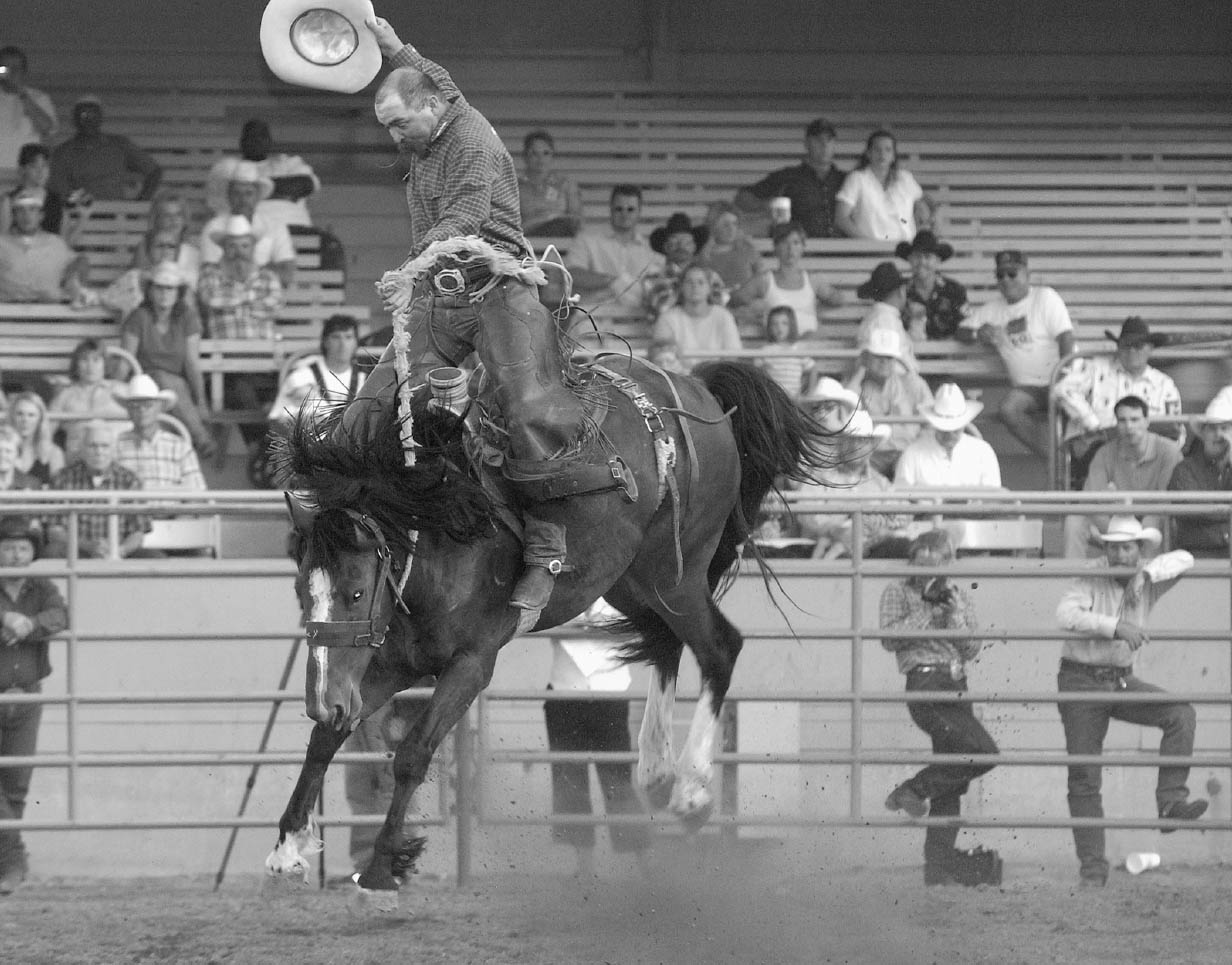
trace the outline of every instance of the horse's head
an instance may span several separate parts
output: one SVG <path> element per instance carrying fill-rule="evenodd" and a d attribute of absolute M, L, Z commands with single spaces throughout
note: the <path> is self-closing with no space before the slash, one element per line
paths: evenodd
<path fill-rule="evenodd" d="M 402 606 L 398 576 L 411 562 L 410 556 L 395 562 L 394 549 L 373 517 L 351 509 L 337 509 L 315 514 L 299 499 L 288 492 L 287 499 L 295 525 L 298 565 L 297 591 L 304 618 L 309 657 L 306 681 L 306 709 L 310 718 L 336 727 L 351 729 L 358 720 L 363 706 L 360 684 L 372 655 L 382 646 L 396 607 Z"/>

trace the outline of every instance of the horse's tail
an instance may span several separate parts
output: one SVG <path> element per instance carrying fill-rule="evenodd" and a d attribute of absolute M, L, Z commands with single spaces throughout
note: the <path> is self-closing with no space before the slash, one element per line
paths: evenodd
<path fill-rule="evenodd" d="M 803 411 L 774 380 L 759 369 L 741 362 L 718 361 L 701 364 L 692 373 L 704 384 L 725 411 L 732 409 L 731 424 L 740 460 L 741 478 L 739 499 L 727 521 L 721 541 L 707 573 L 710 586 L 715 589 L 731 569 L 766 496 L 784 479 L 806 481 L 818 470 L 834 466 L 837 460 L 832 445 L 834 437 Z"/>

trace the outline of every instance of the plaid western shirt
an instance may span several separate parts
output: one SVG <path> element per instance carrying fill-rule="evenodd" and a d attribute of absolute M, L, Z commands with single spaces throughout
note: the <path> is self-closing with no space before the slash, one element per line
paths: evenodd
<path fill-rule="evenodd" d="M 449 106 L 430 138 L 423 156 L 411 156 L 407 188 L 412 238 L 411 258 L 419 254 L 433 242 L 474 234 L 519 256 L 530 253 L 522 232 L 517 176 L 511 156 L 487 119 L 469 105 L 445 68 L 425 58 L 408 43 L 389 60 L 393 67 L 410 67 L 421 71 L 436 84 Z"/>
<path fill-rule="evenodd" d="M 974 658 L 982 647 L 981 639 L 947 639 L 931 638 L 926 635 L 929 629 L 977 629 L 974 608 L 969 595 L 950 582 L 958 598 L 958 604 L 948 618 L 940 605 L 934 605 L 923 599 L 922 589 L 913 578 L 891 583 L 885 587 L 880 601 L 879 620 L 881 628 L 903 631 L 918 630 L 923 634 L 918 638 L 883 639 L 882 644 L 885 649 L 896 653 L 899 671 L 905 674 L 915 667 L 924 665 L 951 664 L 960 673 L 965 661 Z"/>
<path fill-rule="evenodd" d="M 143 488 L 140 478 L 134 473 L 115 462 L 105 471 L 96 473 L 79 460 L 62 470 L 53 477 L 49 488 L 56 490 L 98 491 L 103 490 L 139 490 Z M 78 539 L 81 543 L 108 539 L 109 514 L 79 513 L 78 518 Z M 121 542 L 136 532 L 148 532 L 151 526 L 145 517 L 137 515 L 119 515 L 118 537 Z M 49 519 L 49 525 L 68 526 L 68 517 L 60 516 Z"/>
<path fill-rule="evenodd" d="M 198 287 L 198 296 L 207 325 L 209 337 L 219 339 L 269 339 L 273 338 L 275 317 L 283 304 L 283 288 L 278 278 L 270 268 L 255 268 L 245 281 L 237 281 L 225 275 L 220 264 L 209 264 L 202 267 Z"/>
<path fill-rule="evenodd" d="M 138 475 L 145 490 L 170 489 L 192 491 L 203 491 L 207 488 L 196 453 L 191 444 L 176 434 L 158 429 L 150 440 L 143 439 L 130 429 L 119 435 L 116 446 L 116 462 Z"/>
<path fill-rule="evenodd" d="M 1075 360 L 1068 374 L 1056 384 L 1054 391 L 1057 399 L 1071 417 L 1066 426 L 1066 439 L 1087 431 L 1112 428 L 1116 422 L 1114 409 L 1116 402 L 1128 395 L 1134 395 L 1146 402 L 1150 416 L 1179 415 L 1183 406 L 1177 385 L 1170 376 L 1149 365 L 1138 377 L 1130 374 L 1114 356 Z"/>

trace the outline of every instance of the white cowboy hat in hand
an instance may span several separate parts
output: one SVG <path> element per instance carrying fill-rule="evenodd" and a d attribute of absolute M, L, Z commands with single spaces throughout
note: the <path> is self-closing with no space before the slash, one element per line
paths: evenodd
<path fill-rule="evenodd" d="M 950 381 L 939 386 L 933 403 L 921 403 L 918 408 L 920 413 L 935 429 L 945 432 L 963 429 L 975 419 L 984 408 L 983 403 L 966 399 L 960 387 Z"/>
<path fill-rule="evenodd" d="M 139 374 L 131 379 L 127 384 L 116 389 L 113 393 L 114 398 L 121 403 L 157 400 L 163 401 L 168 407 L 175 404 L 177 397 L 174 391 L 167 389 L 160 388 L 153 378 L 147 374 Z"/>
<path fill-rule="evenodd" d="M 270 0 L 262 16 L 260 42 L 265 61 L 276 76 L 291 84 L 346 93 L 358 93 L 375 78 L 382 66 L 382 55 L 375 36 L 364 21 L 376 17 L 371 0 Z"/>
<path fill-rule="evenodd" d="M 878 328 L 869 332 L 867 344 L 863 345 L 863 350 L 874 356 L 893 358 L 906 366 L 906 360 L 904 356 L 903 337 L 890 329 Z"/>
<path fill-rule="evenodd" d="M 1109 522 L 1107 528 L 1103 533 L 1097 534 L 1097 538 L 1105 543 L 1138 541 L 1147 544 L 1153 548 L 1159 546 L 1162 540 L 1162 533 L 1154 527 L 1143 527 L 1141 523 L 1135 516 L 1130 515 L 1112 516 Z"/>

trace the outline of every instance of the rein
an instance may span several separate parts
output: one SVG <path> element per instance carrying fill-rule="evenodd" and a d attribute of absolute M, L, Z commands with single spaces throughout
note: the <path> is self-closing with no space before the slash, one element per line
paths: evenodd
<path fill-rule="evenodd" d="M 346 515 L 370 534 L 376 542 L 375 552 L 379 562 L 379 570 L 370 599 L 367 620 L 306 621 L 305 634 L 309 646 L 354 648 L 367 647 L 378 649 L 382 646 L 389 624 L 388 620 L 378 632 L 374 616 L 378 593 L 383 585 L 388 585 L 396 607 L 410 615 L 401 595 L 409 574 L 411 559 L 406 561 L 401 582 L 394 578 L 392 553 L 378 524 L 369 516 L 346 508 Z"/>

